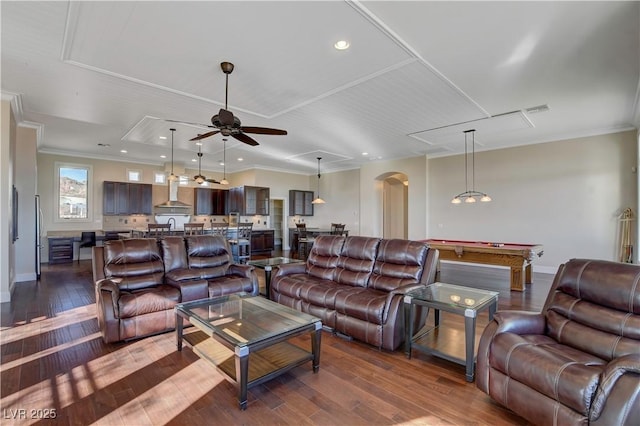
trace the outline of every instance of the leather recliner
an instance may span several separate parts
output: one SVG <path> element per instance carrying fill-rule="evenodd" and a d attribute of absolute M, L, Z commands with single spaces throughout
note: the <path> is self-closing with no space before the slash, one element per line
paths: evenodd
<path fill-rule="evenodd" d="M 601 260 L 573 259 L 560 267 L 541 312 L 498 311 L 483 333 L 479 345 L 477 360 L 477 387 L 501 404 L 533 423 L 544 425 L 567 425 L 571 424 L 612 425 L 636 424 L 640 418 L 640 266 Z"/>

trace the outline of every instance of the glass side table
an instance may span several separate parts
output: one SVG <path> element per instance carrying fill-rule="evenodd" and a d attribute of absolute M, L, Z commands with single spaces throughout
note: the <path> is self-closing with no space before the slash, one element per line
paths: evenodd
<path fill-rule="evenodd" d="M 431 354 L 465 366 L 466 370 L 466 381 L 473 382 L 475 373 L 475 350 L 476 320 L 478 313 L 487 309 L 491 321 L 497 308 L 498 297 L 499 293 L 491 291 L 437 282 L 428 286 L 408 292 L 404 298 L 405 322 L 405 354 L 410 359 L 412 349 Z M 459 336 L 455 331 L 450 333 L 441 329 L 440 320 L 440 310 L 464 316 L 465 321 L 464 334 L 464 346 L 458 342 Z M 414 334 L 414 318 L 416 305 L 434 309 L 434 327 L 425 327 Z"/>
<path fill-rule="evenodd" d="M 246 262 L 248 264 L 261 269 L 265 270 L 265 290 L 267 299 L 270 299 L 270 293 L 271 273 L 273 268 L 283 264 L 298 263 L 305 263 L 305 260 L 287 258 L 285 257 L 276 257 L 272 258 L 262 259 L 250 261 Z"/>

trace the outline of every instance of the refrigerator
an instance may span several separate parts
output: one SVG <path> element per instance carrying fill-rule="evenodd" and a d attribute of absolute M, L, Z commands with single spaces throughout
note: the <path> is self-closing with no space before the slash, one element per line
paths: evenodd
<path fill-rule="evenodd" d="M 35 265 L 36 277 L 40 280 L 41 270 L 42 243 L 42 222 L 43 216 L 40 204 L 40 199 L 39 195 L 35 195 Z"/>

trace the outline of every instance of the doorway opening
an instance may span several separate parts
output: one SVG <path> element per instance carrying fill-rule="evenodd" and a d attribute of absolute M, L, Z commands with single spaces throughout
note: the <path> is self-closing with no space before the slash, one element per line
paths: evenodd
<path fill-rule="evenodd" d="M 408 186 L 409 184 L 407 175 L 400 173 L 390 173 L 380 177 L 382 181 L 383 189 L 383 238 L 388 239 L 393 238 L 408 239 Z"/>

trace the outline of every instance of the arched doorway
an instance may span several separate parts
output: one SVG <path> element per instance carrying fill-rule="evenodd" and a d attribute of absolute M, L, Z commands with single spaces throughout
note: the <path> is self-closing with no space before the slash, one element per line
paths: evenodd
<path fill-rule="evenodd" d="M 382 182 L 383 192 L 383 238 L 395 238 L 408 239 L 408 186 L 409 184 L 407 174 L 393 172 L 385 174 L 378 177 Z"/>

